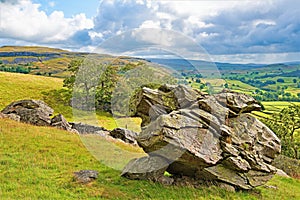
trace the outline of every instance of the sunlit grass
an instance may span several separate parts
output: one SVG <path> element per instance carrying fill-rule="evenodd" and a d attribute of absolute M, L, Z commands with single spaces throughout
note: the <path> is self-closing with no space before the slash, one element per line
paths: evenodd
<path fill-rule="evenodd" d="M 91 144 L 95 146 L 95 151 L 104 152 L 103 155 L 99 153 L 96 158 L 87 150 L 82 142 L 82 138 L 75 134 L 53 128 L 32 126 L 5 119 L 0 119 L 0 193 L 1 199 L 275 199 L 300 199 L 300 182 L 294 179 L 277 177 L 273 178 L 267 185 L 276 187 L 274 188 L 268 188 L 263 186 L 253 191 L 232 193 L 216 187 L 207 188 L 203 187 L 196 189 L 189 187 L 162 186 L 162 185 L 144 181 L 133 181 L 120 177 L 120 171 L 112 168 L 108 167 L 109 161 L 113 168 L 124 165 L 126 161 L 142 150 L 118 142 L 109 144 L 102 138 L 96 138 L 100 136 L 87 136 L 86 140 L 92 140 Z M 86 185 L 79 184 L 73 180 L 73 172 L 83 169 L 91 169 L 99 171 L 99 178 L 93 183 Z M 123 150 L 125 155 L 119 156 L 118 148 Z M 114 145 L 112 150 L 108 145 Z"/>
<path fill-rule="evenodd" d="M 46 77 L 31 75 L 20 74 L 14 73 L 0 72 L 0 110 L 1 110 L 10 103 L 14 101 L 25 99 L 42 99 L 42 91 L 49 91 L 55 89 L 61 88 L 63 83 L 62 79 Z"/>

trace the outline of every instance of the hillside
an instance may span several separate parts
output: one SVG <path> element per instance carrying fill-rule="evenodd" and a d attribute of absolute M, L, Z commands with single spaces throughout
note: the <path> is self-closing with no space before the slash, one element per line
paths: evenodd
<path fill-rule="evenodd" d="M 216 187 L 195 189 L 188 187 L 168 187 L 144 181 L 131 181 L 120 177 L 120 172 L 107 167 L 95 159 L 86 149 L 78 136 L 71 133 L 52 128 L 42 127 L 37 127 L 8 120 L 0 119 L 0 154 L 1 158 L 0 167 L 0 193 L 1 199 L 97 199 L 101 198 L 110 199 L 275 199 L 300 199 L 300 182 L 296 180 L 279 177 L 274 177 L 267 185 L 271 187 L 260 187 L 253 191 L 232 193 Z M 82 169 L 92 169 L 100 171 L 99 178 L 95 182 L 88 185 L 84 185 L 74 182 L 72 173 Z M 273 190 L 272 186 L 278 188 Z M 115 152 L 110 152 L 112 156 Z"/>
<path fill-rule="evenodd" d="M 40 76 L 28 75 L 24 74 L 12 73 L 0 72 L 0 111 L 9 103 L 13 101 L 20 100 L 25 98 L 30 99 L 42 99 L 43 97 L 42 92 L 50 91 L 56 89 L 62 88 L 63 80 L 58 78 L 53 78 Z"/>
<path fill-rule="evenodd" d="M 99 60 L 99 62 L 107 63 L 111 63 L 114 65 L 118 65 L 122 66 L 130 63 L 143 62 L 147 62 L 143 59 L 139 59 L 126 57 L 115 57 L 108 55 L 90 53 L 78 52 L 72 52 L 60 49 L 46 47 L 32 46 L 4 46 L 0 48 L 0 71 L 13 72 L 38 75 L 60 77 L 65 77 L 69 75 L 67 68 L 70 62 L 75 59 L 84 59 L 92 57 Z"/>
<path fill-rule="evenodd" d="M 0 48 L 0 70 L 3 71 L 26 73 L 40 75 L 62 77 L 66 76 L 65 72 L 68 65 L 72 59 L 79 58 L 83 58 L 88 54 L 84 53 L 77 53 L 71 52 L 64 50 L 45 47 L 23 46 L 5 46 Z"/>

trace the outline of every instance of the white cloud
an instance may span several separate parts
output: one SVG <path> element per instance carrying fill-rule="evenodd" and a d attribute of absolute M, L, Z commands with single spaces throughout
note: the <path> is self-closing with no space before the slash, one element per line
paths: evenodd
<path fill-rule="evenodd" d="M 88 33 L 92 40 L 96 39 L 97 38 L 101 38 L 99 39 L 103 38 L 103 34 L 98 32 L 93 31 L 89 31 Z"/>
<path fill-rule="evenodd" d="M 33 3 L 29 0 L 20 0 L 16 3 L 12 3 L 8 1 L 0 2 L 1 11 L 0 28 L 0 37 L 5 38 L 11 38 L 30 42 L 45 43 L 53 43 L 62 41 L 66 40 L 78 31 L 93 28 L 94 25 L 92 20 L 86 18 L 85 14 L 78 14 L 70 18 L 65 18 L 63 11 L 55 11 L 48 15 L 43 11 L 40 10 L 40 4 Z"/>
<path fill-rule="evenodd" d="M 255 27 L 259 25 L 270 25 L 275 26 L 276 24 L 277 23 L 273 20 L 267 20 L 261 19 L 263 20 L 254 20 L 253 22 L 253 26 L 255 26 Z"/>
<path fill-rule="evenodd" d="M 53 1 L 51 1 L 48 3 L 50 7 L 53 7 L 57 4 Z"/>
<path fill-rule="evenodd" d="M 221 1 L 150 1 L 140 1 L 138 2 L 130 0 L 116 0 L 102 3 L 98 14 L 95 18 L 95 31 L 103 33 L 104 40 L 115 35 L 130 30 L 137 28 L 159 28 L 177 31 L 195 39 L 201 45 L 211 54 L 268 53 L 289 52 L 300 51 L 299 46 L 299 41 L 300 31 L 299 19 L 300 6 L 299 1 L 292 0 L 240 1 L 225 0 Z M 177 41 L 179 44 L 185 41 Z"/>
<path fill-rule="evenodd" d="M 160 22 L 158 21 L 147 20 L 145 21 L 141 24 L 139 28 L 160 28 Z"/>
<path fill-rule="evenodd" d="M 229 54 L 223 55 L 211 55 L 212 61 L 216 62 L 235 63 L 242 63 L 246 64 L 251 63 L 265 64 L 278 63 L 291 62 L 295 61 L 299 61 L 300 53 L 300 52 L 290 52 L 288 53 L 269 53 L 249 54 L 237 54 L 227 55 Z"/>

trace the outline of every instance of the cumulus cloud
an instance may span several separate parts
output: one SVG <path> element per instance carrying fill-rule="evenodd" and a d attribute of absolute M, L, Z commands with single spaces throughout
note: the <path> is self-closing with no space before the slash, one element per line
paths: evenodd
<path fill-rule="evenodd" d="M 99 8 L 98 13 L 94 20 L 95 26 L 94 32 L 101 33 L 102 41 L 110 37 L 135 28 L 159 28 L 177 31 L 195 39 L 197 43 L 201 45 L 211 54 L 271 53 L 290 52 L 300 52 L 300 2 L 295 0 L 243 1 L 148 1 L 114 0 L 116 1 L 104 1 Z M 185 41 L 177 41 L 179 45 Z"/>
<path fill-rule="evenodd" d="M 54 11 L 48 16 L 44 11 L 40 10 L 40 4 L 33 3 L 29 0 L 16 0 L 10 1 L 6 0 L 2 0 L 0 3 L 1 12 L 0 17 L 0 38 L 7 38 L 19 40 L 23 40 L 28 42 L 45 43 L 55 43 L 65 41 L 72 37 L 72 36 L 76 37 L 76 33 L 83 30 L 93 28 L 94 25 L 91 19 L 86 18 L 85 14 L 78 14 L 70 18 L 65 18 L 63 11 Z"/>
<path fill-rule="evenodd" d="M 300 51 L 299 41 L 300 33 L 300 16 L 296 13 L 300 13 L 300 1 L 290 1 L 292 0 L 283 1 L 269 1 L 253 4 L 245 4 L 245 8 L 239 9 L 241 6 L 234 9 L 224 10 L 217 15 L 206 19 L 206 23 L 210 23 L 215 25 L 211 27 L 202 29 L 208 33 L 217 33 L 219 34 L 207 40 L 203 40 L 203 45 L 215 54 L 223 54 L 227 52 L 231 54 L 240 53 L 271 53 Z"/>

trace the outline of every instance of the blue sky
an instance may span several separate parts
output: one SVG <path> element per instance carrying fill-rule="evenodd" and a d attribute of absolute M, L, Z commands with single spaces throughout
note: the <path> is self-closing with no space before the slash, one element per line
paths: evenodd
<path fill-rule="evenodd" d="M 106 42 L 106 48 L 112 52 L 117 49 L 121 52 L 131 48 L 155 46 L 159 48 L 178 49 L 190 58 L 195 59 L 200 58 L 199 49 L 195 47 L 199 45 L 202 49 L 200 53 L 205 53 L 214 61 L 242 63 L 267 63 L 300 60 L 300 0 L 250 0 L 235 1 L 231 0 L 216 1 L 183 1 L 111 0 L 85 0 L 0 0 L 0 45 L 39 45 L 55 47 L 77 51 L 92 51 Z M 115 37 L 120 40 L 110 39 Z"/>
<path fill-rule="evenodd" d="M 97 13 L 97 9 L 100 5 L 100 1 L 98 0 L 85 0 L 87 1 L 79 0 L 33 0 L 32 2 L 34 3 L 41 4 L 41 10 L 44 10 L 48 15 L 52 13 L 52 12 L 56 10 L 60 10 L 64 12 L 65 17 L 71 17 L 79 13 L 85 13 L 85 15 L 89 18 L 90 18 L 94 17 Z"/>

